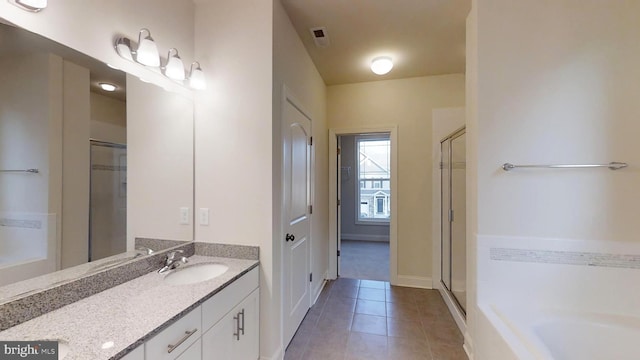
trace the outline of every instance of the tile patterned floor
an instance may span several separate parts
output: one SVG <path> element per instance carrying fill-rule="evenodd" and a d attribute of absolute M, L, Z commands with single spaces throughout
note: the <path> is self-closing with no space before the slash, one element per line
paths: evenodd
<path fill-rule="evenodd" d="M 309 311 L 285 353 L 285 360 L 356 360 L 411 360 L 415 359 L 434 360 L 467 360 L 467 356 L 462 348 L 463 338 L 440 295 L 436 290 L 430 290 L 390 286 L 388 282 L 342 278 L 329 282 L 322 292 L 318 301 Z"/>
<path fill-rule="evenodd" d="M 358 241 L 350 240 L 341 240 L 341 263 L 340 276 L 348 278 L 389 281 L 389 242 Z"/>

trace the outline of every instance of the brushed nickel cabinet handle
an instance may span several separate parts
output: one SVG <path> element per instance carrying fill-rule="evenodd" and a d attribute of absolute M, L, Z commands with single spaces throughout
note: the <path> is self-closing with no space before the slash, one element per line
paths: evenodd
<path fill-rule="evenodd" d="M 191 331 L 185 331 L 185 335 L 175 344 L 169 344 L 168 347 L 168 353 L 170 353 L 176 349 L 178 347 L 192 335 L 197 332 L 197 328 Z"/>

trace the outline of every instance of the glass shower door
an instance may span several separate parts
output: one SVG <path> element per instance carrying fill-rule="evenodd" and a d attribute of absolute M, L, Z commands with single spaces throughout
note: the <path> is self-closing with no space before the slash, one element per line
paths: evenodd
<path fill-rule="evenodd" d="M 466 312 L 466 161 L 465 130 L 463 129 L 452 134 L 441 142 L 441 152 L 442 156 L 441 167 L 441 222 L 442 226 L 441 237 L 441 260 L 442 267 L 441 278 L 443 284 L 457 302 L 463 312 Z"/>
<path fill-rule="evenodd" d="M 96 141 L 91 140 L 91 173 L 90 208 L 89 261 L 93 261 L 124 252 L 126 251 L 126 204 L 127 200 L 126 163 L 126 145 Z"/>

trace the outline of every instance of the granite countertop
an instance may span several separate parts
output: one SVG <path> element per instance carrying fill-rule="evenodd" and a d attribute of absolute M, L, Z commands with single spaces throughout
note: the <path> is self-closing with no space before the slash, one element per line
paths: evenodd
<path fill-rule="evenodd" d="M 196 307 L 242 275 L 258 265 L 258 261 L 221 257 L 193 255 L 187 265 L 208 262 L 219 262 L 228 266 L 229 270 L 216 278 L 198 283 L 186 285 L 166 285 L 162 280 L 170 271 L 164 274 L 159 274 L 154 271 L 99 293 L 0 332 L 0 340 L 6 341 L 19 340 L 58 340 L 69 344 L 69 352 L 64 360 L 109 359 L 118 359 Z"/>

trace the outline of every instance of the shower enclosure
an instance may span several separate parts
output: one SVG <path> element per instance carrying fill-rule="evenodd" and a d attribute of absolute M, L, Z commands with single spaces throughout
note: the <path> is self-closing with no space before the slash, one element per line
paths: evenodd
<path fill-rule="evenodd" d="M 441 281 L 445 289 L 450 293 L 461 310 L 466 314 L 466 164 L 465 127 L 451 134 L 441 141 L 441 244 Z"/>
<path fill-rule="evenodd" d="M 126 145 L 93 140 L 91 140 L 90 181 L 90 213 L 89 236 L 89 249 L 88 260 L 93 261 L 124 252 L 126 251 L 126 220 L 127 186 Z"/>

